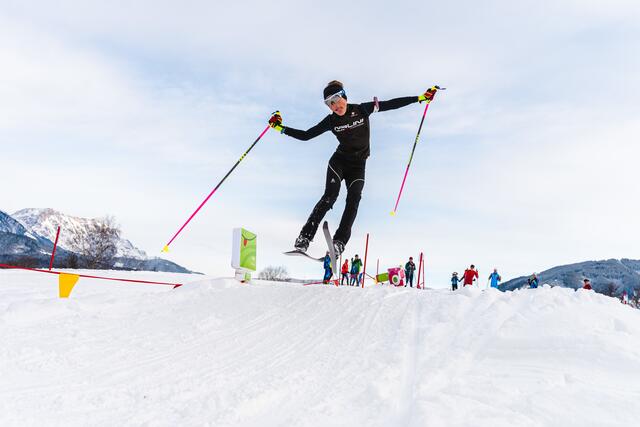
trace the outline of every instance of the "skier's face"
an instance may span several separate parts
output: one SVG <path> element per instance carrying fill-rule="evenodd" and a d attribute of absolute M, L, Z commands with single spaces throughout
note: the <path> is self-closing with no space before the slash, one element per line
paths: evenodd
<path fill-rule="evenodd" d="M 331 111 L 340 116 L 342 116 L 346 113 L 347 105 L 347 101 L 343 98 L 338 96 L 337 100 L 333 101 L 333 99 L 328 105 L 331 110 Z"/>

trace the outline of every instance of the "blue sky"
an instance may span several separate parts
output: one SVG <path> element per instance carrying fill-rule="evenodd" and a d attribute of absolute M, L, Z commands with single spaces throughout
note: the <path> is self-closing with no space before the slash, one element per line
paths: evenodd
<path fill-rule="evenodd" d="M 4 2 L 0 7 L 0 122 L 2 210 L 10 212 L 27 207 L 50 207 L 78 216 L 115 215 L 126 237 L 151 254 L 156 254 L 262 130 L 271 111 L 281 109 L 286 125 L 303 128 L 316 124 L 328 113 L 320 94 L 328 80 L 343 80 L 351 103 L 418 94 L 435 83 L 448 87 L 430 107 L 397 217 L 390 216 L 423 109 L 418 104 L 372 117 L 372 155 L 367 166 L 367 181 L 348 254 L 364 253 L 364 234 L 371 233 L 371 265 L 394 266 L 424 250 L 427 260 L 427 281 L 433 286 L 446 286 L 450 273 L 474 262 L 486 275 L 495 266 L 508 278 L 570 262 L 616 257 L 637 258 L 637 202 L 639 111 L 640 5 L 632 1 L 561 1 L 541 3 L 531 1 L 441 2 L 243 2 L 237 5 L 206 2 L 59 2 Z M 269 132 L 171 247 L 170 259 L 194 269 L 215 274 L 229 273 L 231 229 L 241 225 L 259 233 L 259 265 L 286 265 L 293 276 L 317 276 L 314 265 L 279 255 L 289 248 L 322 191 L 327 161 L 337 144 L 330 133 L 305 143 Z M 337 225 L 344 205 L 344 190 L 327 219 Z M 317 238 L 310 250 L 322 254 L 323 242 Z"/>

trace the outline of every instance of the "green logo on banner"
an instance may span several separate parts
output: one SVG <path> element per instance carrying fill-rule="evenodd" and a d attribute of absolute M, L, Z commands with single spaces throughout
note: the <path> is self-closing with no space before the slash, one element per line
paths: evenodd
<path fill-rule="evenodd" d="M 256 242 L 257 244 L 256 234 L 244 229 L 241 229 L 240 256 L 240 267 L 252 271 L 256 271 Z"/>

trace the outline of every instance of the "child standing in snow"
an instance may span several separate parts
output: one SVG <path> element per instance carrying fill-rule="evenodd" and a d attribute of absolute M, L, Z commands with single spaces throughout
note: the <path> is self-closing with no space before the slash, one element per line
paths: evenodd
<path fill-rule="evenodd" d="M 530 288 L 534 289 L 538 287 L 539 281 L 537 277 L 536 273 L 532 273 L 534 274 L 528 279 L 528 283 L 529 287 Z"/>
<path fill-rule="evenodd" d="M 331 258 L 329 254 L 329 251 L 327 251 L 323 261 L 324 269 L 325 271 L 323 279 L 323 283 L 325 284 L 329 283 L 333 273 L 332 274 Z"/>
<path fill-rule="evenodd" d="M 348 286 L 349 282 L 349 278 L 348 276 L 349 270 L 349 260 L 347 259 L 346 258 L 341 268 L 342 277 L 341 280 L 341 285 L 345 286 L 345 281 Z"/>
<path fill-rule="evenodd" d="M 592 287 L 590 282 L 589 279 L 584 279 L 583 282 L 583 289 L 590 290 L 592 290 Z"/>
<path fill-rule="evenodd" d="M 452 274 L 451 281 L 452 291 L 454 291 L 458 289 L 458 283 L 460 279 L 458 278 L 458 274 L 459 273 L 455 272 Z"/>
<path fill-rule="evenodd" d="M 357 254 L 356 254 L 352 260 L 351 275 L 351 281 L 350 285 L 353 286 L 356 284 L 358 287 L 360 283 L 359 278 L 360 266 L 362 265 L 362 261 L 359 258 Z"/>

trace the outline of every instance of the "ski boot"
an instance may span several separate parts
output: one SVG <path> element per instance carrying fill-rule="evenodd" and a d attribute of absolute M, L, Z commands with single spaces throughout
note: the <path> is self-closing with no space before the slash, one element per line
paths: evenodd
<path fill-rule="evenodd" d="M 333 244 L 336 258 L 340 257 L 340 255 L 344 252 L 345 246 L 346 245 L 342 242 L 338 240 L 333 240 Z"/>
<path fill-rule="evenodd" d="M 301 252 L 306 253 L 307 250 L 309 246 L 310 240 L 304 236 L 300 235 L 296 240 L 294 244 L 295 249 Z"/>

